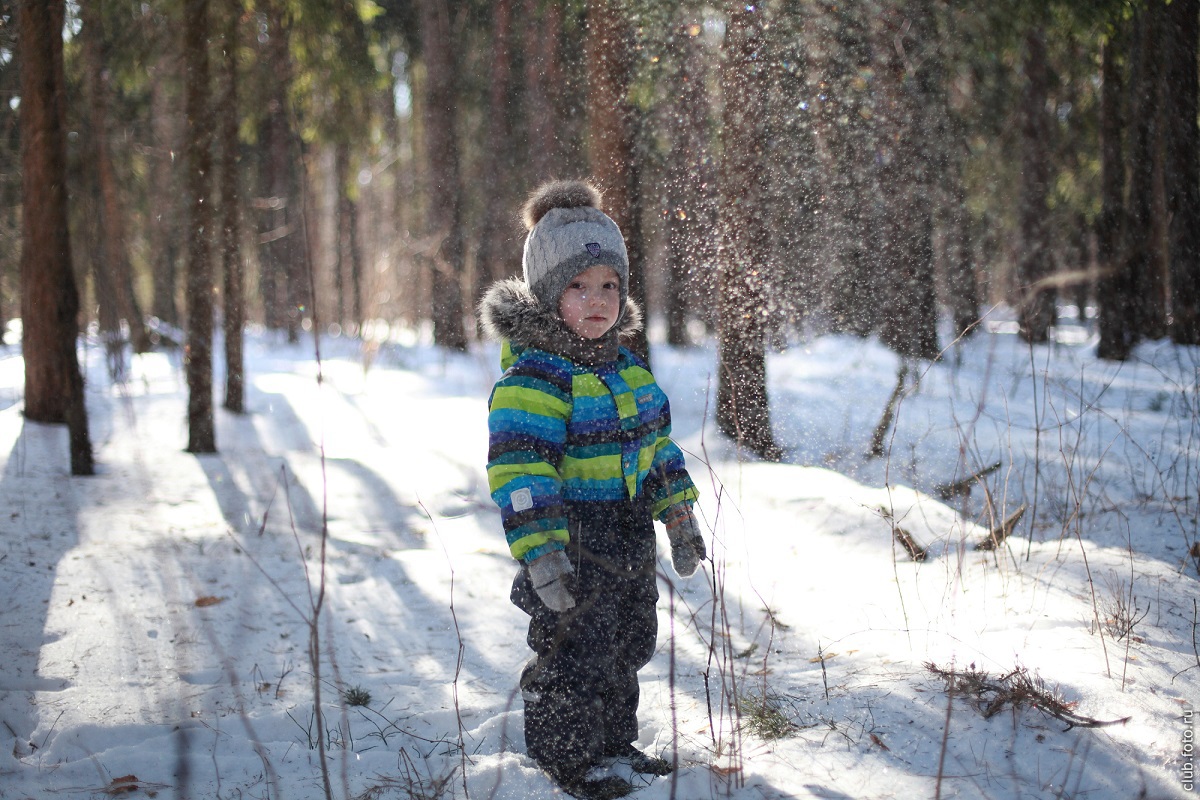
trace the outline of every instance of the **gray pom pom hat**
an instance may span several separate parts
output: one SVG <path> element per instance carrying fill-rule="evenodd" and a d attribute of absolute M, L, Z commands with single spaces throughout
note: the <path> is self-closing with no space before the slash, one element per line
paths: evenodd
<path fill-rule="evenodd" d="M 495 282 L 483 296 L 478 309 L 482 330 L 487 337 L 519 348 L 532 347 L 561 355 L 583 365 L 596 365 L 616 360 L 621 339 L 641 331 L 642 314 L 639 306 L 628 295 L 629 264 L 625 242 L 616 224 L 599 209 L 600 193 L 588 183 L 577 181 L 557 181 L 538 187 L 524 207 L 524 221 L 529 231 L 523 254 L 524 280 L 513 278 Z M 598 339 L 586 339 L 571 331 L 558 313 L 561 294 L 576 275 L 595 265 L 611 266 L 619 277 L 620 312 L 615 326 Z"/>
<path fill-rule="evenodd" d="M 575 276 L 593 266 L 602 265 L 612 267 L 618 276 L 620 288 L 620 307 L 624 307 L 628 294 L 629 272 L 628 254 L 623 236 L 615 222 L 600 209 L 600 194 L 592 185 L 581 181 L 555 181 L 543 185 L 534 192 L 524 207 L 524 220 L 529 231 L 524 245 L 523 268 L 525 281 L 540 303 L 548 310 L 557 313 L 560 296 Z"/>

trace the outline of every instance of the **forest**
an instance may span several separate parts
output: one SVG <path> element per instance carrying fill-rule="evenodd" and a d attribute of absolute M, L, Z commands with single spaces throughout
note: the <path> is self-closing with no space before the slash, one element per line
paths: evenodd
<path fill-rule="evenodd" d="M 1200 176 L 1197 119 L 1197 0 L 1006 0 L 985 4 L 920 0 L 774 0 L 761 4 L 602 0 L 102 0 L 46 3 L 3 0 L 0 20 L 0 322 L 21 318 L 30 418 L 71 423 L 78 469 L 88 470 L 86 422 L 70 345 L 79 331 L 95 325 L 120 371 L 123 347 L 184 346 L 188 357 L 190 450 L 213 451 L 213 395 L 235 412 L 243 403 L 242 331 L 251 323 L 296 339 L 309 329 L 384 341 L 398 329 L 423 329 L 437 346 L 462 351 L 476 336 L 473 307 L 488 283 L 520 271 L 519 205 L 547 177 L 590 177 L 629 242 L 634 291 L 674 346 L 714 333 L 721 346 L 718 422 L 752 453 L 778 455 L 767 416 L 764 353 L 800 335 L 872 335 L 909 360 L 937 360 L 999 307 L 1012 310 L 1024 340 L 1045 343 L 1060 313 L 1074 314 L 1097 331 L 1099 356 L 1121 361 L 1140 340 L 1200 344 Z M 226 386 L 212 387 L 213 359 L 225 359 Z"/>
<path fill-rule="evenodd" d="M 515 565 L 487 474 L 490 400 L 505 352 L 478 329 L 476 305 L 492 282 L 522 273 L 522 202 L 547 178 L 591 180 L 628 244 L 632 294 L 647 311 L 648 329 L 632 342 L 671 401 L 670 431 L 700 492 L 694 510 L 707 558 L 687 577 L 673 570 L 668 538 L 655 534 L 656 648 L 640 679 L 638 746 L 674 767 L 659 778 L 597 763 L 646 800 L 946 797 L 1051 799 L 1191 796 L 1200 648 L 1200 150 L 1197 101 L 1200 0 L 741 0 L 0 0 L 0 748 L 0 796 L 522 800 L 564 796 L 528 752 L 520 676 L 529 655 L 526 613 L 509 601 Z"/>

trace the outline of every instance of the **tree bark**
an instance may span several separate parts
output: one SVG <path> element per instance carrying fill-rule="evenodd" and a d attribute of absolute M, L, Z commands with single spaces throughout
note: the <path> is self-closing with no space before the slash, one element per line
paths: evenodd
<path fill-rule="evenodd" d="M 426 151 L 429 167 L 429 188 L 428 229 L 441 242 L 433 258 L 433 332 L 435 345 L 464 352 L 467 344 L 463 315 L 462 283 L 465 266 L 465 237 L 463 227 L 463 192 L 457 132 L 458 83 L 457 62 L 451 26 L 450 10 L 446 0 L 420 0 L 420 20 L 423 54 L 426 69 L 424 114 Z"/>
<path fill-rule="evenodd" d="M 492 55 L 488 89 L 488 108 L 482 185 L 489 187 L 488 197 L 484 207 L 475 262 L 474 298 L 477 302 L 492 282 L 521 272 L 521 246 L 511 209 L 517 207 L 517 195 L 510 189 L 515 171 L 514 136 L 510 107 L 513 84 L 513 69 L 512 0 L 496 0 L 492 6 Z"/>
<path fill-rule="evenodd" d="M 22 0 L 18 5 L 21 82 L 22 247 L 20 268 L 23 333 L 22 346 L 25 365 L 25 418 L 37 422 L 68 424 L 71 472 L 75 475 L 91 475 L 94 469 L 83 383 L 76 352 L 79 300 L 72 264 L 67 214 L 65 133 L 65 98 L 62 62 L 63 3 L 43 0 Z"/>
<path fill-rule="evenodd" d="M 1123 229 L 1125 174 L 1122 134 L 1124 129 L 1122 99 L 1125 95 L 1120 64 L 1123 54 L 1124 33 L 1119 27 L 1104 45 L 1102 50 L 1100 111 L 1101 211 L 1096 223 L 1097 257 L 1100 274 L 1097 286 L 1099 340 L 1096 354 L 1102 359 L 1124 360 L 1130 352 L 1132 286 L 1125 261 L 1121 257 L 1121 233 Z"/>
<path fill-rule="evenodd" d="M 1165 243 L 1155 236 L 1155 196 L 1161 185 L 1155 175 L 1161 180 L 1161 151 L 1157 144 L 1161 119 L 1159 60 L 1162 54 L 1159 49 L 1162 9 L 1161 0 L 1150 0 L 1135 18 L 1136 41 L 1130 82 L 1129 145 L 1128 159 L 1130 173 L 1123 239 L 1123 255 L 1131 282 L 1130 309 L 1131 333 L 1134 339 L 1158 338 L 1166 334 L 1165 277 L 1162 271 L 1163 247 Z"/>
<path fill-rule="evenodd" d="M 697 290 L 705 298 L 712 298 L 715 288 L 711 267 L 716 257 L 712 234 L 715 224 L 713 187 L 715 182 L 709 157 L 710 106 L 707 89 L 707 72 L 700 38 L 703 32 L 700 16 L 689 17 L 678 22 L 676 31 L 678 65 L 672 79 L 669 113 L 673 122 L 669 127 L 674 139 L 667 156 L 666 219 L 668 258 L 668 285 L 664 295 L 668 344 L 684 347 L 691 342 L 687 329 L 690 301 Z"/>
<path fill-rule="evenodd" d="M 946 302 L 952 315 L 954 336 L 956 340 L 972 335 L 980 320 L 980 289 L 975 267 L 972 216 L 969 208 L 965 173 L 968 156 L 966 144 L 966 125 L 962 114 L 953 107 L 950 87 L 952 83 L 946 76 L 937 107 L 940 122 L 935 142 L 945 165 L 945 183 L 941 191 L 946 204 L 942 217 L 946 228 L 945 273 Z M 953 14 L 943 14 L 938 17 L 946 28 L 940 39 L 945 42 L 957 41 L 961 36 Z"/>
<path fill-rule="evenodd" d="M 362 258 L 358 232 L 358 203 L 351 195 L 351 188 L 356 179 L 352 170 L 349 143 L 340 141 L 335 147 L 335 180 L 337 187 L 337 199 L 334 280 L 338 305 L 336 318 L 341 325 L 355 331 L 361 331 L 364 319 L 362 276 Z"/>
<path fill-rule="evenodd" d="M 298 342 L 302 314 L 311 304 L 305 270 L 307 246 L 302 215 L 303 201 L 301 184 L 296 175 L 297 145 L 289 114 L 289 93 L 292 77 L 286 9 L 278 0 L 267 0 L 260 7 L 266 18 L 265 42 L 261 37 L 264 68 L 270 72 L 270 88 L 260 135 L 260 195 L 255 204 L 259 211 L 259 256 L 265 321 L 270 330 L 285 330 L 289 344 Z"/>
<path fill-rule="evenodd" d="M 879 136 L 880 180 L 888 207 L 882 216 L 883 228 L 879 303 L 881 307 L 880 339 L 902 357 L 932 359 L 938 356 L 936 297 L 933 260 L 934 146 L 931 133 L 937 124 L 936 109 L 941 108 L 941 72 L 932 12 L 923 0 L 909 0 L 903 8 L 890 10 L 881 15 L 883 37 L 880 64 L 887 90 L 876 118 L 883 134 Z"/>
<path fill-rule="evenodd" d="M 821 305 L 818 249 L 820 178 L 822 171 L 817 164 L 816 129 L 811 113 L 811 98 L 807 65 L 809 46 L 805 29 L 811 11 L 806 0 L 789 0 L 776 5 L 772 24 L 766 34 L 773 75 L 767 128 L 768 142 L 766 150 L 769 175 L 768 225 L 772 233 L 771 258 L 776 270 L 767 278 L 773 288 L 771 301 L 772 335 L 783 338 L 789 330 L 801 329 L 811 313 Z"/>
<path fill-rule="evenodd" d="M 1038 343 L 1047 342 L 1050 328 L 1055 323 L 1055 293 L 1047 284 L 1052 256 L 1046 227 L 1047 205 L 1050 178 L 1049 121 L 1046 110 L 1049 76 L 1044 31 L 1035 25 L 1026 33 L 1023 59 L 1024 71 L 1021 130 L 1022 146 L 1021 196 L 1019 209 L 1021 246 L 1018 268 L 1019 287 L 1017 300 L 1021 335 L 1028 341 Z"/>
<path fill-rule="evenodd" d="M 125 231 L 125 216 L 109 139 L 108 107 L 111 87 L 104 61 L 106 45 L 103 23 L 103 3 L 99 0 L 91 0 L 80 5 L 80 14 L 83 25 L 80 37 L 84 60 L 93 159 L 99 191 L 99 224 L 101 239 L 101 253 L 97 254 L 97 261 L 106 278 L 100 284 L 108 290 L 99 294 L 98 301 L 111 307 L 107 313 L 102 312 L 101 319 L 124 319 L 127 323 L 134 352 L 144 353 L 150 350 L 150 341 L 134 291 Z M 109 347 L 123 347 L 119 326 L 106 329 Z"/>
<path fill-rule="evenodd" d="M 763 201 L 767 174 L 763 151 L 766 98 L 769 86 L 763 55 L 763 7 L 732 3 L 728 7 L 721 81 L 725 101 L 723 116 L 723 155 L 720 171 L 721 250 L 720 254 L 717 424 L 721 431 L 758 456 L 775 461 L 782 457 L 771 428 L 766 378 L 765 335 L 767 316 L 763 278 L 770 246 Z"/>
<path fill-rule="evenodd" d="M 861 77 L 874 69 L 869 46 L 867 12 L 863 4 L 846 4 L 823 0 L 814 19 L 819 27 L 809 54 L 815 80 L 826 87 L 818 96 L 814 113 L 824 145 L 830 154 L 830 168 L 824 187 L 825 247 L 829 263 L 825 291 L 829 330 L 865 336 L 877 330 L 878 245 L 874 240 L 875 204 L 879 194 L 874 156 L 876 148 L 868 121 L 873 116 L 871 88 Z"/>
<path fill-rule="evenodd" d="M 177 49 L 166 45 L 167 31 L 159 31 L 160 55 L 151 72 L 151 97 L 150 101 L 153 144 L 150 156 L 149 215 L 148 226 L 149 256 L 153 288 L 151 314 L 169 326 L 178 327 L 181 321 L 178 304 L 179 247 L 177 233 L 179 229 L 179 186 L 174 154 L 180 150 L 179 115 L 174 88 L 180 66 Z"/>
<path fill-rule="evenodd" d="M 1167 63 L 1165 81 L 1171 99 L 1165 121 L 1167 125 L 1167 166 L 1165 170 L 1169 225 L 1169 250 L 1171 301 L 1171 335 L 1174 342 L 1185 345 L 1200 345 L 1200 130 L 1197 125 L 1198 107 L 1197 63 L 1200 34 L 1200 0 L 1173 0 L 1167 8 L 1166 29 L 1168 33 L 1164 48 Z"/>
<path fill-rule="evenodd" d="M 557 98 L 562 86 L 563 72 L 560 61 L 559 46 L 562 23 L 561 3 L 536 0 L 523 0 L 524 34 L 523 43 L 525 98 L 524 122 L 527 127 L 527 146 L 530 159 L 530 183 L 534 186 L 554 177 L 562 177 L 557 173 L 563 166 L 563 121 Z"/>
<path fill-rule="evenodd" d="M 624 237 L 629 259 L 629 296 L 647 312 L 645 275 L 645 247 L 642 224 L 641 164 L 638 143 L 641 130 L 641 117 L 629 102 L 628 95 L 633 75 L 633 34 L 622 0 L 588 0 L 585 49 L 588 89 L 589 168 L 604 193 L 605 211 L 619 227 Z M 629 343 L 630 348 L 642 358 L 649 360 L 648 342 L 644 327 Z"/>
<path fill-rule="evenodd" d="M 234 413 L 244 413 L 244 368 L 243 335 L 245 320 L 244 274 L 240 244 L 242 195 L 239 179 L 240 166 L 239 121 L 239 81 L 237 59 L 243 0 L 227 0 L 224 4 L 224 29 L 223 56 L 221 64 L 224 92 L 220 105 L 220 145 L 221 160 L 219 168 L 221 211 L 221 254 L 223 273 L 225 384 L 224 407 Z"/>
<path fill-rule="evenodd" d="M 186 186 L 189 205 L 187 240 L 187 292 L 188 322 L 186 356 L 186 372 L 189 391 L 188 412 L 188 453 L 216 453 L 212 375 L 213 323 L 213 278 L 210 260 L 212 220 L 210 183 L 212 162 L 210 148 L 212 137 L 212 122 L 210 105 L 208 41 L 209 33 L 209 0 L 184 0 L 183 49 L 186 76 L 185 103 L 185 146 Z"/>

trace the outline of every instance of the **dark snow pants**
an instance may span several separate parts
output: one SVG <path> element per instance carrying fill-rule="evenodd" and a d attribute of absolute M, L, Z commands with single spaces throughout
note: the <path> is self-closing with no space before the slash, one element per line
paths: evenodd
<path fill-rule="evenodd" d="M 603 756 L 619 754 L 637 739 L 638 671 L 654 654 L 657 632 L 654 528 L 648 509 L 643 502 L 627 503 L 588 503 L 569 508 L 571 542 L 566 549 L 576 571 L 575 607 L 561 614 L 549 610 L 537 597 L 523 567 L 513 584 L 512 601 L 531 616 L 527 640 L 535 655 L 524 669 L 520 680 L 525 712 L 525 737 L 529 755 L 558 780 L 578 779 Z"/>

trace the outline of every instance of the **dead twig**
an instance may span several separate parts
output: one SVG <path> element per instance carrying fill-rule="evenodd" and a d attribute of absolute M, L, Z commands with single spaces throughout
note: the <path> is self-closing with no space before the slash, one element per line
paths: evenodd
<path fill-rule="evenodd" d="M 947 501 L 963 495 L 969 494 L 972 486 L 983 478 L 1000 469 L 1002 462 L 997 461 L 980 470 L 959 480 L 936 485 L 933 491 L 940 500 Z"/>
<path fill-rule="evenodd" d="M 1040 677 L 1031 677 L 1025 668 L 1019 667 L 996 679 L 985 672 L 975 670 L 973 663 L 967 671 L 944 670 L 927 661 L 924 668 L 946 682 L 948 690 L 966 697 L 985 718 L 990 718 L 1007 707 L 1018 709 L 1028 706 L 1067 724 L 1065 732 L 1075 727 L 1095 728 L 1127 723 L 1131 717 L 1100 721 L 1074 712 L 1074 704 L 1063 699 L 1056 689 L 1050 689 Z"/>
<path fill-rule="evenodd" d="M 919 545 L 911 534 L 895 522 L 889 509 L 883 506 L 879 506 L 879 510 L 884 519 L 890 523 L 894 540 L 900 543 L 913 561 L 920 562 L 924 561 L 928 554 L 927 549 Z"/>
<path fill-rule="evenodd" d="M 991 551 L 999 547 L 1013 531 L 1027 510 L 1027 505 L 1022 504 L 1019 508 L 1002 521 L 998 526 L 994 527 L 984 539 L 976 544 L 975 549 L 979 551 Z"/>
<path fill-rule="evenodd" d="M 908 365 L 906 363 L 901 365 L 897 375 L 896 385 L 887 403 L 881 418 L 873 433 L 870 448 L 867 454 L 868 458 L 881 457 L 884 452 L 884 439 L 893 422 L 896 407 L 903 393 L 908 372 Z"/>

